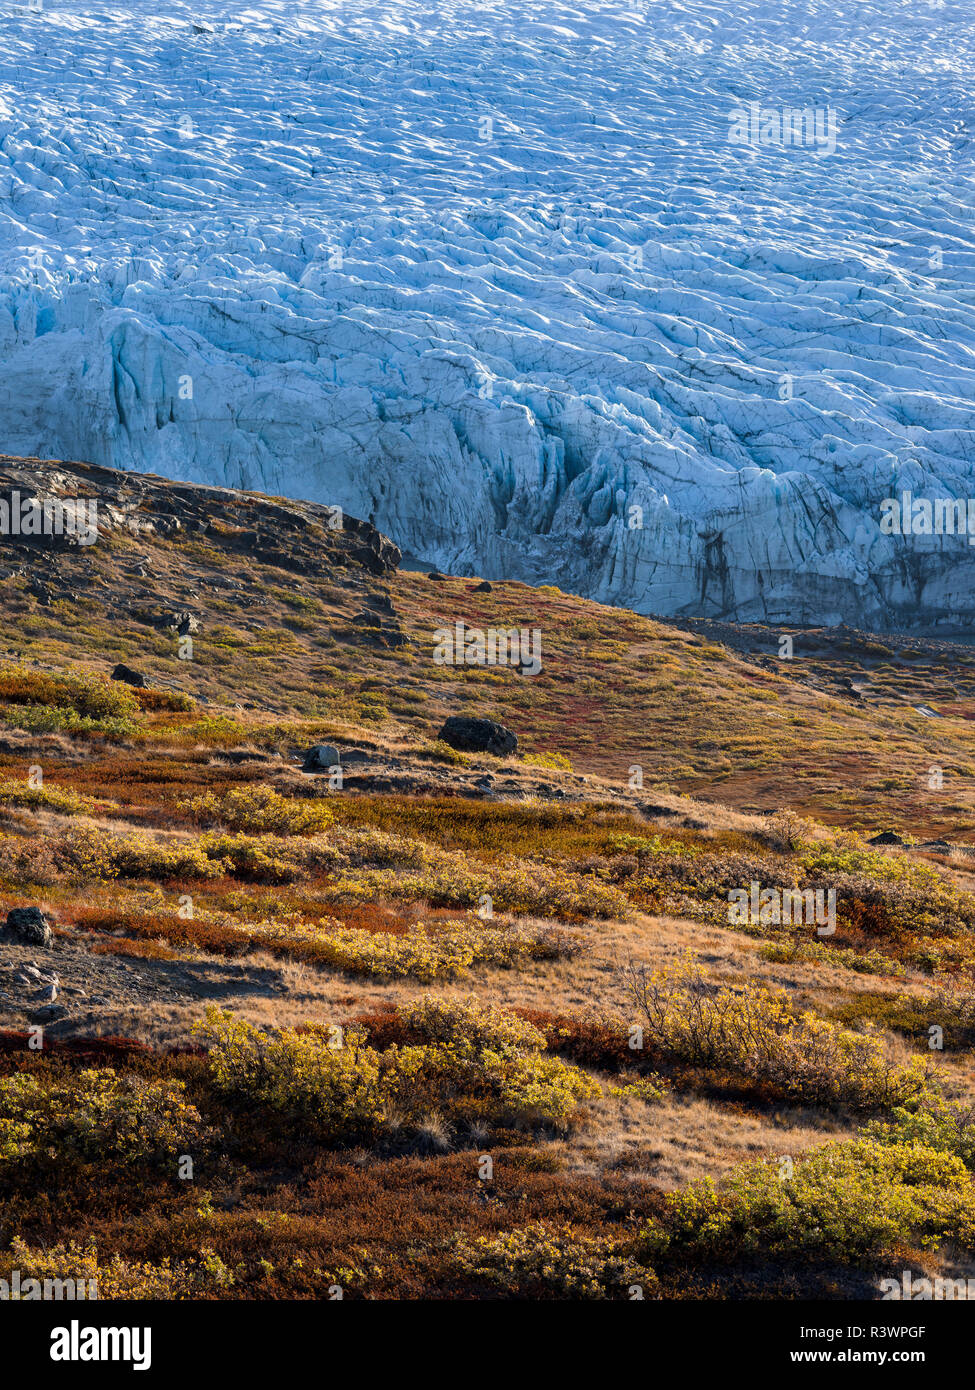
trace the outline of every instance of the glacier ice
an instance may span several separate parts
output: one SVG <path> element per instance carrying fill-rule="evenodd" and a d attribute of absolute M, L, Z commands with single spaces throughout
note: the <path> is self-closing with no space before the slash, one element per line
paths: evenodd
<path fill-rule="evenodd" d="M 964 537 L 882 536 L 879 502 L 908 488 L 915 496 L 975 496 L 975 247 L 972 240 L 975 16 L 966 0 L 506 0 L 482 4 L 412 0 L 277 0 L 240 11 L 221 0 L 93 6 L 56 0 L 35 11 L 7 0 L 0 71 L 0 451 L 88 461 L 335 503 L 381 527 L 405 550 L 446 570 L 551 583 L 641 611 L 776 621 L 970 625 L 975 608 L 975 550 Z M 828 107 L 838 118 L 836 148 L 731 143 L 731 112 Z"/>

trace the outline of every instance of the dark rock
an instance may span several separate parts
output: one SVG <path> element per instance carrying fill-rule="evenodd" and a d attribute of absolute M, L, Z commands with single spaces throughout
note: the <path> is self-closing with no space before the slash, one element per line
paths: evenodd
<path fill-rule="evenodd" d="M 122 663 L 118 663 L 111 673 L 111 679 L 124 682 L 136 688 L 146 688 L 147 682 L 144 674 L 129 667 Z"/>
<path fill-rule="evenodd" d="M 642 803 L 639 808 L 644 815 L 655 818 L 665 818 L 676 817 L 679 813 L 671 808 L 653 803 Z"/>
<path fill-rule="evenodd" d="M 428 579 L 439 581 L 444 580 L 448 577 L 437 570 L 432 570 L 428 572 Z"/>
<path fill-rule="evenodd" d="M 188 610 L 173 610 L 162 613 L 156 621 L 155 625 L 165 630 L 174 631 L 181 636 L 200 632 L 200 623 L 198 618 Z"/>
<path fill-rule="evenodd" d="M 357 640 L 371 646 L 392 649 L 400 648 L 408 644 L 409 639 L 396 623 L 384 626 L 378 613 L 362 611 L 350 619 L 350 627 L 354 629 Z"/>
<path fill-rule="evenodd" d="M 48 920 L 38 907 L 27 907 L 10 909 L 7 915 L 5 929 L 7 935 L 22 943 L 50 948 L 54 939 Z"/>
<path fill-rule="evenodd" d="M 488 581 L 484 580 L 479 583 L 473 588 L 472 592 L 478 593 L 479 592 L 491 592 L 494 586 Z"/>
<path fill-rule="evenodd" d="M 341 761 L 338 749 L 331 745 L 315 745 L 306 752 L 302 770 L 312 772 L 330 771 L 335 765 L 339 765 Z"/>
<path fill-rule="evenodd" d="M 450 716 L 445 722 L 439 733 L 438 737 L 452 747 L 460 751 L 489 753 L 496 756 L 504 756 L 516 752 L 518 744 L 516 735 L 502 725 L 491 720 L 466 716 Z"/>
<path fill-rule="evenodd" d="M 892 831 L 885 831 L 869 839 L 868 843 L 874 845 L 904 845 L 904 841 L 899 835 Z"/>
<path fill-rule="evenodd" d="M 375 609 L 387 614 L 393 615 L 394 611 L 392 602 L 388 595 L 384 594 L 368 594 L 364 601 L 367 607 Z"/>
<path fill-rule="evenodd" d="M 188 611 L 184 610 L 178 612 L 174 615 L 176 630 L 179 635 L 184 635 L 196 633 L 200 630 L 200 623 L 197 617 Z"/>
<path fill-rule="evenodd" d="M 31 1022 L 44 1024 L 56 1022 L 66 1017 L 68 1012 L 64 1006 L 52 1003 L 43 1006 L 31 1012 L 29 1018 Z"/>
<path fill-rule="evenodd" d="M 33 578 L 28 585 L 28 592 L 37 599 L 42 606 L 49 606 L 55 601 L 55 594 L 44 582 L 37 578 Z"/>
<path fill-rule="evenodd" d="M 401 561 L 401 551 L 390 539 L 379 532 L 369 523 L 352 517 L 345 513 L 342 517 L 342 534 L 349 546 L 349 555 L 352 560 L 378 577 L 395 570 Z"/>

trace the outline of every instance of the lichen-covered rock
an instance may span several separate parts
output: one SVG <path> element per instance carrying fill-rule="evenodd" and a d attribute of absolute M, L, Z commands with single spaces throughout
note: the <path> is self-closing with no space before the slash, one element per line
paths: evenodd
<path fill-rule="evenodd" d="M 53 935 L 47 918 L 39 908 L 31 906 L 10 909 L 7 915 L 4 931 L 7 936 L 25 944 L 34 945 L 49 948 L 53 941 Z"/>

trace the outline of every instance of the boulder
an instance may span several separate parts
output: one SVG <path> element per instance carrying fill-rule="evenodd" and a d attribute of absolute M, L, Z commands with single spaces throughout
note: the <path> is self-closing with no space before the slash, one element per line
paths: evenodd
<path fill-rule="evenodd" d="M 394 615 L 394 610 L 393 603 L 388 595 L 380 593 L 366 595 L 364 602 L 367 607 L 375 609 L 387 614 Z"/>
<path fill-rule="evenodd" d="M 147 682 L 144 674 L 129 667 L 122 663 L 118 663 L 111 673 L 111 679 L 124 682 L 136 688 L 146 688 Z"/>
<path fill-rule="evenodd" d="M 890 831 L 885 831 L 869 839 L 868 843 L 872 845 L 895 845 L 902 846 L 905 842 L 896 832 Z"/>
<path fill-rule="evenodd" d="M 5 932 L 8 937 L 24 944 L 35 945 L 49 948 L 53 941 L 53 936 L 48 920 L 38 907 L 11 908 L 6 917 Z"/>
<path fill-rule="evenodd" d="M 306 751 L 302 770 L 312 772 L 327 772 L 341 762 L 339 750 L 331 745 L 316 745 Z"/>
<path fill-rule="evenodd" d="M 465 716 L 450 716 L 445 722 L 439 733 L 438 737 L 452 747 L 460 751 L 476 753 L 487 753 L 497 756 L 504 756 L 516 752 L 518 744 L 516 735 L 504 726 L 492 720 Z"/>
<path fill-rule="evenodd" d="M 196 633 L 200 630 L 200 624 L 198 618 L 193 614 L 187 610 L 181 610 L 174 614 L 175 626 L 178 635 L 184 635 Z"/>
<path fill-rule="evenodd" d="M 479 593 L 492 592 L 493 586 L 489 581 L 483 580 L 473 587 L 472 592 Z"/>
<path fill-rule="evenodd" d="M 159 615 L 155 621 L 155 625 L 163 630 L 172 631 L 181 636 L 198 633 L 200 629 L 200 621 L 191 611 L 184 609 L 178 610 L 169 610 Z"/>

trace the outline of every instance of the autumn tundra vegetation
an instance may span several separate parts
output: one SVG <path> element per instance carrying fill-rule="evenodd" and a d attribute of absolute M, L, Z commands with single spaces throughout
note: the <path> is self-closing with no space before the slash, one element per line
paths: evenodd
<path fill-rule="evenodd" d="M 790 659 L 709 636 L 544 589 L 417 574 L 282 502 L 234 494 L 236 508 L 261 512 L 251 527 L 200 488 L 191 528 L 115 526 L 83 553 L 24 546 L 0 583 L 7 620 L 0 657 L 0 915 L 0 1097 L 0 1276 L 95 1279 L 102 1299 L 603 1299 L 876 1297 L 884 1277 L 963 1275 L 975 1259 L 975 988 L 973 690 L 962 672 L 942 701 L 943 649 L 915 638 L 902 661 L 896 641 L 796 633 Z M 433 633 L 457 620 L 539 628 L 545 653 L 539 674 L 433 662 Z M 448 716 L 488 717 L 518 735 L 506 756 L 458 750 L 440 736 Z M 835 903 L 830 929 L 774 909 L 792 893 Z M 287 523 L 302 534 L 306 558 L 267 538 Z M 870 669 L 869 697 L 845 698 L 843 680 Z M 763 896 L 760 913 L 730 911 L 755 884 Z M 311 771 L 307 750 L 327 746 L 336 758 Z"/>

